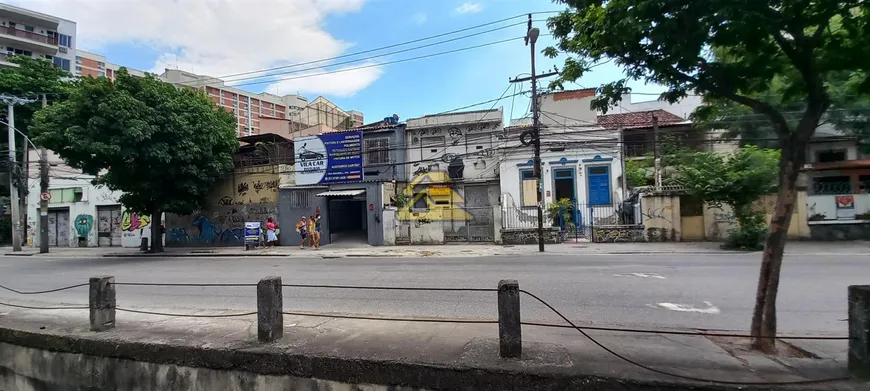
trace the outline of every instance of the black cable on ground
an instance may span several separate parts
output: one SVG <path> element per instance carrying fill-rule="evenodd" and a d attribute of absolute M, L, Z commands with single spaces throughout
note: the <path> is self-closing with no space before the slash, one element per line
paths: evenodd
<path fill-rule="evenodd" d="M 322 314 L 301 312 L 281 312 L 285 315 L 300 316 L 317 317 L 343 319 L 369 320 L 380 321 L 399 321 L 408 322 L 431 323 L 447 323 L 470 324 L 498 324 L 498 320 L 483 320 L 461 319 L 418 318 L 406 318 L 382 317 L 355 315 Z"/>
<path fill-rule="evenodd" d="M 727 333 L 712 333 L 696 331 L 675 331 L 657 330 L 639 329 L 615 328 L 596 326 L 582 326 L 581 329 L 589 330 L 632 333 L 645 334 L 680 335 L 693 336 L 718 337 L 741 338 L 756 338 L 751 335 Z M 848 340 L 851 338 L 844 336 L 776 336 L 774 337 L 756 337 L 759 338 L 789 340 Z M 533 322 L 520 322 L 524 325 L 539 327 L 560 328 L 574 329 L 575 327 L 571 325 L 564 325 Z"/>
<path fill-rule="evenodd" d="M 313 288 L 336 289 L 349 289 L 372 290 L 386 290 L 409 291 L 439 291 L 462 292 L 496 292 L 499 290 L 495 288 L 442 288 L 420 287 L 394 287 L 372 286 L 361 286 L 339 285 L 326 285 L 304 284 L 282 284 L 282 287 L 301 288 Z"/>
<path fill-rule="evenodd" d="M 257 283 L 156 283 L 134 282 L 115 282 L 114 285 L 119 286 L 165 286 L 188 287 L 256 287 Z"/>
<path fill-rule="evenodd" d="M 256 311 L 252 312 L 228 314 L 178 314 L 157 312 L 151 311 L 135 310 L 123 308 L 117 308 L 116 306 L 115 311 L 134 313 L 151 315 L 164 316 L 177 317 L 200 318 L 219 318 L 240 317 L 257 315 Z"/>
<path fill-rule="evenodd" d="M 45 310 L 73 310 L 71 309 L 80 310 L 89 309 L 89 306 L 74 306 L 52 307 L 46 307 L 32 306 L 22 305 L 0 302 L 0 306 L 6 306 L 10 307 L 26 309 Z"/>
<path fill-rule="evenodd" d="M 40 291 L 21 291 L 17 290 L 1 285 L 0 284 L 0 288 L 17 294 L 26 295 L 30 295 L 50 293 L 55 292 L 77 288 L 87 286 L 89 286 L 89 283 L 84 283 L 52 289 Z"/>
<path fill-rule="evenodd" d="M 544 305 L 555 313 L 585 337 L 596 345 L 610 354 L 630 364 L 649 371 L 663 375 L 692 381 L 730 385 L 765 386 L 792 385 L 804 385 L 849 380 L 849 377 L 845 377 L 820 379 L 780 382 L 750 382 L 728 381 L 702 378 L 677 374 L 660 370 L 637 362 L 626 357 L 610 349 L 592 337 L 581 328 L 577 326 L 560 312 L 542 299 L 531 293 L 520 289 L 519 292 L 526 294 Z"/>

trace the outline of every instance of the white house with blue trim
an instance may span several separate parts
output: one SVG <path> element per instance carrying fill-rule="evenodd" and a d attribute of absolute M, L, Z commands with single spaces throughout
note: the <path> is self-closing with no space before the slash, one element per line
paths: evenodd
<path fill-rule="evenodd" d="M 589 108 L 589 103 L 594 95 L 583 90 L 547 94 L 541 98 L 541 147 L 543 202 L 544 209 L 558 200 L 567 199 L 575 210 L 571 223 L 578 227 L 618 224 L 620 207 L 625 194 L 622 182 L 623 170 L 619 130 L 602 128 L 595 121 L 596 113 Z M 507 229 L 533 227 L 537 225 L 537 198 L 532 145 L 524 146 L 520 141 L 522 134 L 533 129 L 529 123 L 506 127 L 504 141 L 500 151 L 499 179 L 502 196 L 503 226 Z M 545 225 L 559 225 L 553 221 L 546 221 Z"/>

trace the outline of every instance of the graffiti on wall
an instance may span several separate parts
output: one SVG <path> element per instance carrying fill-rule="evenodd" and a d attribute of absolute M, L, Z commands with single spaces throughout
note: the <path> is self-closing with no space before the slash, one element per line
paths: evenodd
<path fill-rule="evenodd" d="M 594 227 L 593 238 L 595 242 L 629 242 L 644 241 L 644 233 L 643 226 L 613 226 L 615 227 L 595 228 Z"/>
<path fill-rule="evenodd" d="M 671 224 L 670 220 L 665 213 L 665 211 L 672 212 L 672 206 L 668 205 L 670 206 L 666 206 L 658 208 L 650 208 L 643 212 L 642 213 L 643 217 L 648 220 L 663 220 Z"/>
<path fill-rule="evenodd" d="M 244 244 L 244 222 L 265 222 L 269 217 L 276 218 L 276 204 L 237 204 L 229 205 L 221 204 L 200 213 L 188 216 L 169 215 L 167 219 L 167 228 L 166 239 L 167 245 L 184 246 L 227 246 Z"/>
<path fill-rule="evenodd" d="M 121 222 L 121 230 L 125 232 L 133 232 L 140 229 L 143 229 L 150 224 L 151 220 L 150 216 L 144 215 L 140 215 L 135 212 L 131 212 L 130 210 L 125 210 L 122 215 Z"/>
<path fill-rule="evenodd" d="M 75 219 L 74 225 L 74 229 L 77 237 L 83 237 L 88 238 L 90 232 L 93 227 L 94 219 L 92 215 L 86 214 L 79 214 Z"/>

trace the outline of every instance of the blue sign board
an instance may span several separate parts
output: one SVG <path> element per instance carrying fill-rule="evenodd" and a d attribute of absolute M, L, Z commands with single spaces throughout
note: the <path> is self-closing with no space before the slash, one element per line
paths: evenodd
<path fill-rule="evenodd" d="M 362 131 L 328 133 L 316 136 L 298 138 L 294 139 L 296 185 L 322 184 L 363 181 L 362 136 Z"/>

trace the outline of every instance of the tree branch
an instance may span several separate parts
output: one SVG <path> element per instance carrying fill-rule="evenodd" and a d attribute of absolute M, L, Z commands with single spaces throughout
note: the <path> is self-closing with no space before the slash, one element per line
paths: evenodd
<path fill-rule="evenodd" d="M 774 128 L 778 136 L 786 138 L 789 134 L 789 129 L 787 121 L 779 111 L 771 105 L 762 101 L 725 89 L 719 87 L 714 84 L 705 82 L 698 78 L 683 74 L 678 72 L 672 75 L 685 82 L 694 84 L 701 88 L 749 107 L 756 113 L 765 115 L 773 122 Z"/>

